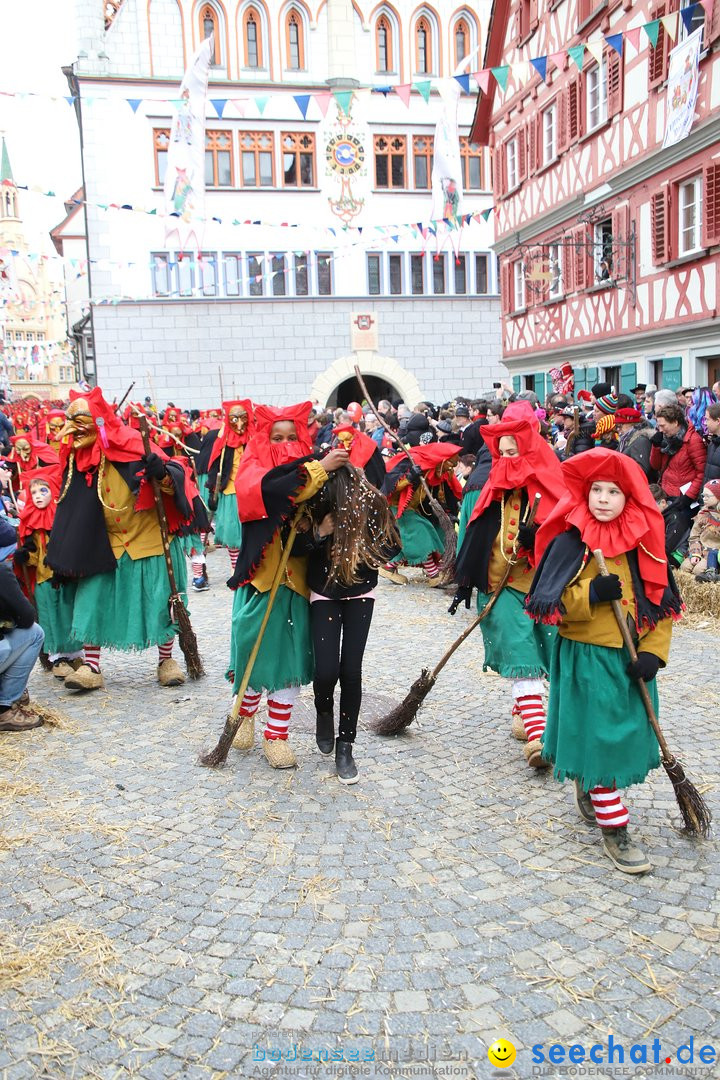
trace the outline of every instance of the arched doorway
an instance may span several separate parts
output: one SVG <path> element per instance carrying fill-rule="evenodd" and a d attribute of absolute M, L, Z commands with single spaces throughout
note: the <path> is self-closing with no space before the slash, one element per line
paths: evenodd
<path fill-rule="evenodd" d="M 357 379 L 353 376 L 340 383 L 330 396 L 327 407 L 338 407 L 345 408 L 350 402 L 355 401 L 362 403 L 364 396 Z M 364 379 L 368 392 L 371 396 L 374 403 L 384 399 L 392 401 L 401 400 L 401 394 L 391 383 L 378 376 L 366 375 Z"/>

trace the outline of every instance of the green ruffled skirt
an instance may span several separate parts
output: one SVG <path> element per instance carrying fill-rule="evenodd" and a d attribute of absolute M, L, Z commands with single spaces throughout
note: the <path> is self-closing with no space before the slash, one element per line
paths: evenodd
<path fill-rule="evenodd" d="M 396 521 L 401 540 L 401 552 L 391 561 L 396 562 L 405 562 L 413 566 L 422 565 L 429 557 L 434 552 L 441 554 L 444 550 L 445 545 L 444 536 L 441 529 L 415 511 L 407 510 Z"/>
<path fill-rule="evenodd" d="M 196 475 L 198 491 L 203 502 L 207 509 L 208 497 L 209 493 L 208 488 L 208 473 L 199 474 L 198 472 Z"/>
<path fill-rule="evenodd" d="M 524 604 L 526 595 L 506 585 L 501 592 L 491 611 L 480 624 L 484 642 L 485 656 L 483 670 L 491 669 L 506 678 L 515 679 L 541 678 L 549 673 L 553 643 L 557 633 L 556 627 L 536 623 L 526 614 Z M 478 614 L 492 595 L 478 592 L 477 604 Z"/>
<path fill-rule="evenodd" d="M 83 641 L 73 637 L 71 630 L 73 611 L 73 597 L 63 588 L 54 588 L 49 580 L 36 585 L 34 597 L 38 613 L 38 621 L 45 634 L 44 651 L 50 654 L 68 654 L 82 650 Z"/>
<path fill-rule="evenodd" d="M 626 650 L 583 643 L 558 636 L 552 656 L 547 724 L 543 739 L 543 757 L 553 763 L 555 776 L 561 781 L 567 777 L 581 781 L 585 791 L 599 785 L 623 788 L 643 781 L 650 771 L 660 765 L 658 743 L 647 717 L 637 684 L 629 678 L 625 668 L 630 661 Z M 659 708 L 656 679 L 646 683 L 656 714 Z"/>
<path fill-rule="evenodd" d="M 270 692 L 292 686 L 306 685 L 312 681 L 314 673 L 314 658 L 310 627 L 310 604 L 304 597 L 281 585 L 277 592 L 271 613 L 248 684 L 258 691 L 262 689 Z M 269 591 L 261 593 L 251 585 L 243 585 L 235 591 L 231 624 L 230 660 L 228 676 L 233 673 L 233 693 L 237 692 L 256 639 L 270 596 Z"/>
<path fill-rule="evenodd" d="M 141 650 L 170 641 L 178 628 L 170 621 L 168 602 L 170 591 L 164 555 L 133 560 L 124 552 L 118 561 L 116 571 L 96 575 L 62 587 L 72 593 L 73 608 L 71 634 L 79 642 L 126 651 Z M 173 538 L 170 545 L 171 558 L 178 590 L 186 606 L 187 567 L 182 544 Z"/>
<path fill-rule="evenodd" d="M 458 534 L 457 547 L 458 553 L 461 548 L 470 518 L 480 495 L 482 491 L 472 491 L 463 495 L 458 522 Z"/>
<path fill-rule="evenodd" d="M 216 540 L 229 548 L 240 548 L 242 541 L 242 530 L 238 512 L 238 507 L 236 494 L 220 494 L 218 498 L 218 507 L 213 522 Z"/>

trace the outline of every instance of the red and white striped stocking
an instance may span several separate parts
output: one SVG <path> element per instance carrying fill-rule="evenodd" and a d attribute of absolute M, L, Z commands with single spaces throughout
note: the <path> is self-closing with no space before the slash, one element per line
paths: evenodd
<path fill-rule="evenodd" d="M 208 534 L 206 531 L 200 532 L 200 537 L 201 543 L 203 547 L 204 548 L 207 542 L 207 538 Z"/>
<path fill-rule="evenodd" d="M 101 647 L 93 645 L 85 645 L 83 649 L 83 662 L 95 672 L 100 672 L 100 657 Z"/>
<path fill-rule="evenodd" d="M 236 565 L 239 554 L 239 548 L 228 548 L 228 552 L 230 557 L 231 565 L 233 572 L 235 569 Z"/>
<path fill-rule="evenodd" d="M 546 724 L 546 716 L 543 704 L 543 682 L 539 679 L 523 679 L 513 681 L 512 691 L 515 709 L 521 718 L 529 741 L 542 738 Z"/>
<path fill-rule="evenodd" d="M 433 554 L 422 564 L 428 578 L 432 579 L 438 576 L 439 572 L 439 560 L 436 554 Z"/>
<path fill-rule="evenodd" d="M 245 692 L 240 707 L 240 715 L 246 717 L 253 717 L 257 711 L 261 700 L 261 692 L 254 691 L 252 687 L 248 687 Z"/>
<path fill-rule="evenodd" d="M 597 786 L 589 791 L 590 796 L 598 825 L 602 828 L 617 828 L 628 825 L 629 819 L 629 812 L 622 802 L 614 786 L 610 787 Z"/>
<path fill-rule="evenodd" d="M 164 644 L 158 645 L 159 663 L 161 663 L 165 660 L 171 658 L 174 644 L 174 637 L 170 641 Z"/>
<path fill-rule="evenodd" d="M 288 739 L 288 728 L 293 706 L 298 696 L 299 690 L 296 686 L 276 691 L 268 695 L 267 705 L 268 709 L 268 718 L 264 733 L 265 738 L 269 740 L 277 739 L 284 740 Z"/>
<path fill-rule="evenodd" d="M 202 578 L 204 574 L 205 562 L 205 558 L 201 556 L 194 556 L 191 560 L 191 569 L 193 578 Z"/>

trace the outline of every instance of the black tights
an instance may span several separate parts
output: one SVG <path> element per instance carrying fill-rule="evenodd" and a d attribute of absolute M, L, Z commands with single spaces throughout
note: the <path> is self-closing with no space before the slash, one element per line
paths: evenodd
<path fill-rule="evenodd" d="M 354 742 L 362 695 L 362 661 L 372 618 L 374 599 L 351 599 L 342 601 L 330 600 L 316 601 L 311 604 L 311 622 L 315 661 L 315 674 L 313 683 L 316 711 L 320 714 L 332 714 L 334 690 L 339 679 L 340 685 L 340 708 L 338 740 Z"/>

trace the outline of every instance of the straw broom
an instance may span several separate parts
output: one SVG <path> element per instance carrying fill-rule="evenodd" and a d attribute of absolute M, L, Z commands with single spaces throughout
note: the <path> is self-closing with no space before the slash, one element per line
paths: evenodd
<path fill-rule="evenodd" d="M 196 636 L 192 627 L 189 616 L 178 590 L 170 552 L 169 530 L 161 493 L 158 481 L 152 480 L 151 482 L 170 588 L 169 604 L 171 620 L 177 624 L 179 644 L 184 656 L 188 675 L 191 679 L 196 680 L 204 676 L 205 672 L 198 648 Z M 151 453 L 148 419 L 142 413 L 138 418 L 146 456 Z"/>
<path fill-rule="evenodd" d="M 661 729 L 645 682 L 641 679 L 637 684 L 650 723 L 660 747 L 662 764 L 673 785 L 675 795 L 684 823 L 684 832 L 691 836 L 708 837 L 712 819 L 710 811 L 699 792 L 687 778 L 681 764 L 670 752 Z M 611 605 L 624 643 L 632 661 L 637 661 L 637 651 L 619 600 L 612 600 Z M 610 576 L 602 551 L 600 549 L 592 551 L 602 576 Z"/>
<path fill-rule="evenodd" d="M 255 662 L 257 658 L 278 590 L 283 579 L 296 535 L 299 522 L 305 510 L 301 507 L 295 512 L 281 558 L 273 578 L 266 609 L 236 695 L 234 703 L 225 723 L 223 731 L 215 748 L 200 758 L 200 764 L 206 767 L 216 768 L 225 762 L 230 748 L 241 725 L 240 709 L 245 692 L 249 684 Z"/>
<path fill-rule="evenodd" d="M 451 573 L 454 569 L 457 540 L 457 536 L 454 526 L 445 510 L 433 495 L 425 477 L 421 476 L 420 481 L 433 512 L 437 518 L 444 537 L 444 549 L 440 567 L 441 571 L 446 574 Z M 370 395 L 358 366 L 356 364 L 354 369 L 356 377 L 365 398 L 377 420 L 409 460 L 414 469 L 415 463 L 407 448 L 397 435 L 389 426 L 379 413 Z"/>
<path fill-rule="evenodd" d="M 424 667 L 419 678 L 414 682 L 402 703 L 371 725 L 373 732 L 383 736 L 396 735 L 409 726 L 415 718 L 420 707 L 435 684 L 440 673 L 457 649 L 486 617 L 492 609 L 517 562 L 518 556 L 515 551 L 507 564 L 504 574 L 483 609 L 447 650 L 432 671 Z M 525 521 L 526 525 L 532 525 L 536 515 L 541 496 L 537 493 Z"/>

